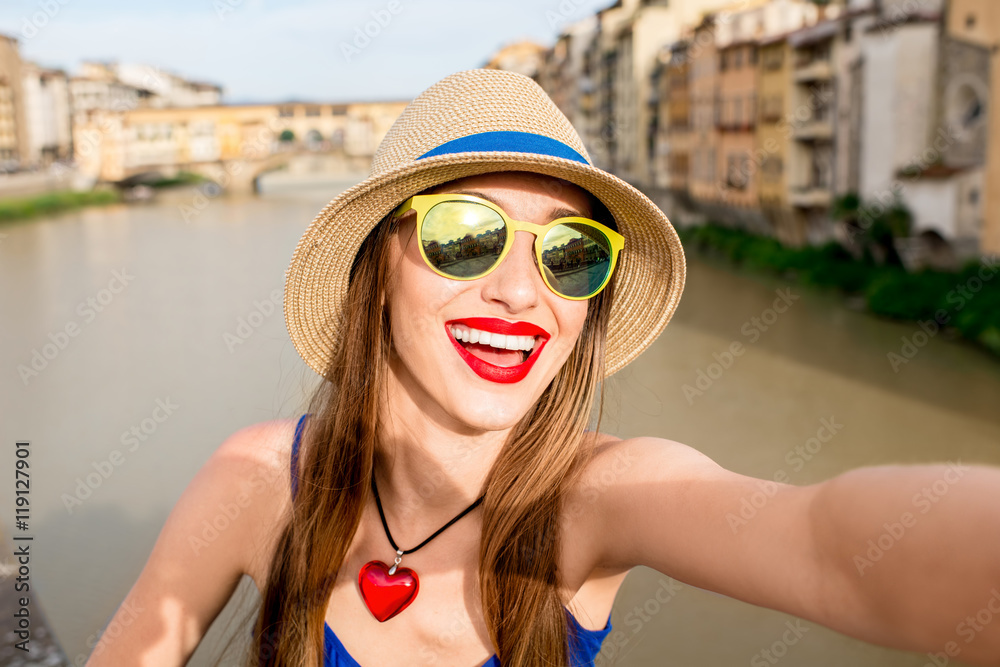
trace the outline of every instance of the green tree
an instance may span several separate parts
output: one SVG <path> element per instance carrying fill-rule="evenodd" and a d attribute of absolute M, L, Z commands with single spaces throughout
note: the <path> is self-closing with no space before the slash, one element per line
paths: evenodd
<path fill-rule="evenodd" d="M 895 192 L 892 202 L 872 201 L 865 202 L 855 193 L 848 193 L 836 199 L 831 208 L 831 218 L 845 222 L 849 239 L 858 241 L 864 254 L 873 257 L 880 263 L 895 266 L 902 266 L 902 262 L 895 247 L 895 239 L 908 236 L 912 227 L 913 215 Z"/>

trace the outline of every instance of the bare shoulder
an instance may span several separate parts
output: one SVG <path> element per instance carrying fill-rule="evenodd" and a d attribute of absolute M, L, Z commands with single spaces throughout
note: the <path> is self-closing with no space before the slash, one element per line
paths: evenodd
<path fill-rule="evenodd" d="M 596 572 L 613 573 L 624 572 L 636 565 L 645 564 L 640 560 L 618 557 L 610 544 L 617 541 L 629 542 L 628 529 L 632 527 L 644 526 L 648 517 L 657 515 L 665 526 L 673 522 L 671 518 L 688 514 L 684 507 L 690 507 L 692 489 L 705 487 L 706 483 L 725 478 L 729 473 L 707 456 L 690 446 L 668 439 L 647 436 L 624 439 L 601 433 L 588 433 L 587 446 L 591 448 L 589 459 L 567 492 L 563 511 L 566 526 L 573 530 L 577 543 L 586 547 L 588 561 L 585 566 Z"/>
<path fill-rule="evenodd" d="M 205 471 L 217 482 L 229 489 L 230 504 L 220 508 L 221 515 L 227 517 L 243 514 L 250 520 L 245 522 L 248 551 L 243 562 L 244 572 L 252 577 L 258 586 L 262 585 L 282 522 L 291 508 L 291 449 L 297 419 L 278 419 L 251 424 L 234 432 L 218 447 L 205 467 Z"/>
<path fill-rule="evenodd" d="M 563 570 L 572 599 L 571 610 L 590 629 L 599 629 L 603 627 L 622 583 L 633 566 L 641 563 L 610 556 L 607 544 L 615 539 L 617 522 L 628 523 L 636 508 L 648 503 L 642 491 L 654 477 L 670 486 L 672 481 L 708 475 L 712 467 L 717 467 L 710 459 L 689 446 L 674 441 L 648 437 L 622 439 L 609 434 L 588 432 L 583 445 L 589 449 L 587 462 L 567 491 L 562 510 L 563 526 L 572 549 L 566 549 L 563 556 Z"/>
<path fill-rule="evenodd" d="M 613 572 L 642 565 L 683 582 L 755 604 L 796 613 L 807 596 L 803 591 L 816 591 L 809 513 L 816 486 L 796 486 L 753 477 L 726 469 L 693 447 L 665 438 L 639 437 L 622 440 L 603 435 L 595 441 L 592 459 L 582 472 L 572 494 L 579 536 L 583 537 L 593 569 Z M 753 514 L 746 513 L 745 507 L 752 504 Z"/>
<path fill-rule="evenodd" d="M 93 651 L 88 666 L 184 664 L 227 601 L 243 575 L 259 576 L 268 563 L 283 515 L 290 503 L 289 456 L 295 425 L 292 420 L 275 420 L 246 426 L 231 434 L 219 445 L 186 488 L 166 520 L 146 564 L 108 627 L 126 628 L 119 634 L 106 633 Z"/>
<path fill-rule="evenodd" d="M 589 433 L 588 445 L 591 449 L 591 457 L 578 479 L 577 491 L 598 488 L 607 488 L 637 481 L 645 477 L 654 477 L 659 480 L 674 479 L 680 483 L 686 478 L 724 473 L 723 469 L 709 457 L 690 446 L 669 439 L 647 436 L 622 439 L 612 435 L 600 433 Z"/>
<path fill-rule="evenodd" d="M 225 470 L 235 477 L 242 475 L 250 479 L 259 479 L 271 487 L 284 482 L 285 488 L 290 487 L 290 460 L 291 448 L 297 419 L 277 419 L 252 424 L 239 429 L 224 440 L 212 455 L 209 463 L 222 464 L 221 469 Z"/>

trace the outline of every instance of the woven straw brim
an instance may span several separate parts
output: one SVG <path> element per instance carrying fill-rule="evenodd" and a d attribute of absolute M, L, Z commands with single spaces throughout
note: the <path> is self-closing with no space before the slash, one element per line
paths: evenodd
<path fill-rule="evenodd" d="M 298 243 L 286 274 L 284 305 L 286 324 L 293 344 L 306 363 L 320 375 L 324 375 L 343 335 L 341 317 L 347 294 L 350 266 L 362 241 L 382 219 L 410 196 L 442 183 L 477 174 L 506 171 L 526 171 L 563 179 L 593 194 L 607 207 L 626 242 L 616 267 L 615 286 L 606 344 L 605 376 L 612 375 L 634 359 L 654 341 L 668 323 L 679 302 L 685 280 L 685 260 L 680 240 L 665 214 L 637 189 L 610 173 L 576 161 L 539 154 L 491 151 L 447 154 L 413 161 L 368 179 L 335 197 L 313 220 Z"/>

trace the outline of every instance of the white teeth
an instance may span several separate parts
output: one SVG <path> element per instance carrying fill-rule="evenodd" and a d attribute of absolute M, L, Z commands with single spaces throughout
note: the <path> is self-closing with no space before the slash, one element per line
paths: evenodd
<path fill-rule="evenodd" d="M 459 325 L 450 326 L 450 331 L 454 338 L 459 341 L 489 345 L 498 349 L 532 351 L 535 346 L 535 336 L 516 336 L 478 330 Z"/>

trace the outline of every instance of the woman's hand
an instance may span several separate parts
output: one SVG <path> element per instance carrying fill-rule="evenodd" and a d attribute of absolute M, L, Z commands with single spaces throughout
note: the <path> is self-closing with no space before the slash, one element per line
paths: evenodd
<path fill-rule="evenodd" d="M 637 438 L 604 445 L 571 500 L 591 529 L 596 565 L 619 570 L 643 564 L 689 584 L 759 605 L 787 612 L 864 640 L 901 649 L 928 652 L 974 664 L 995 665 L 1000 661 L 1000 468 L 958 465 L 896 466 L 856 469 L 819 484 L 801 487 L 748 477 L 725 470 L 689 446 L 657 438 Z"/>

